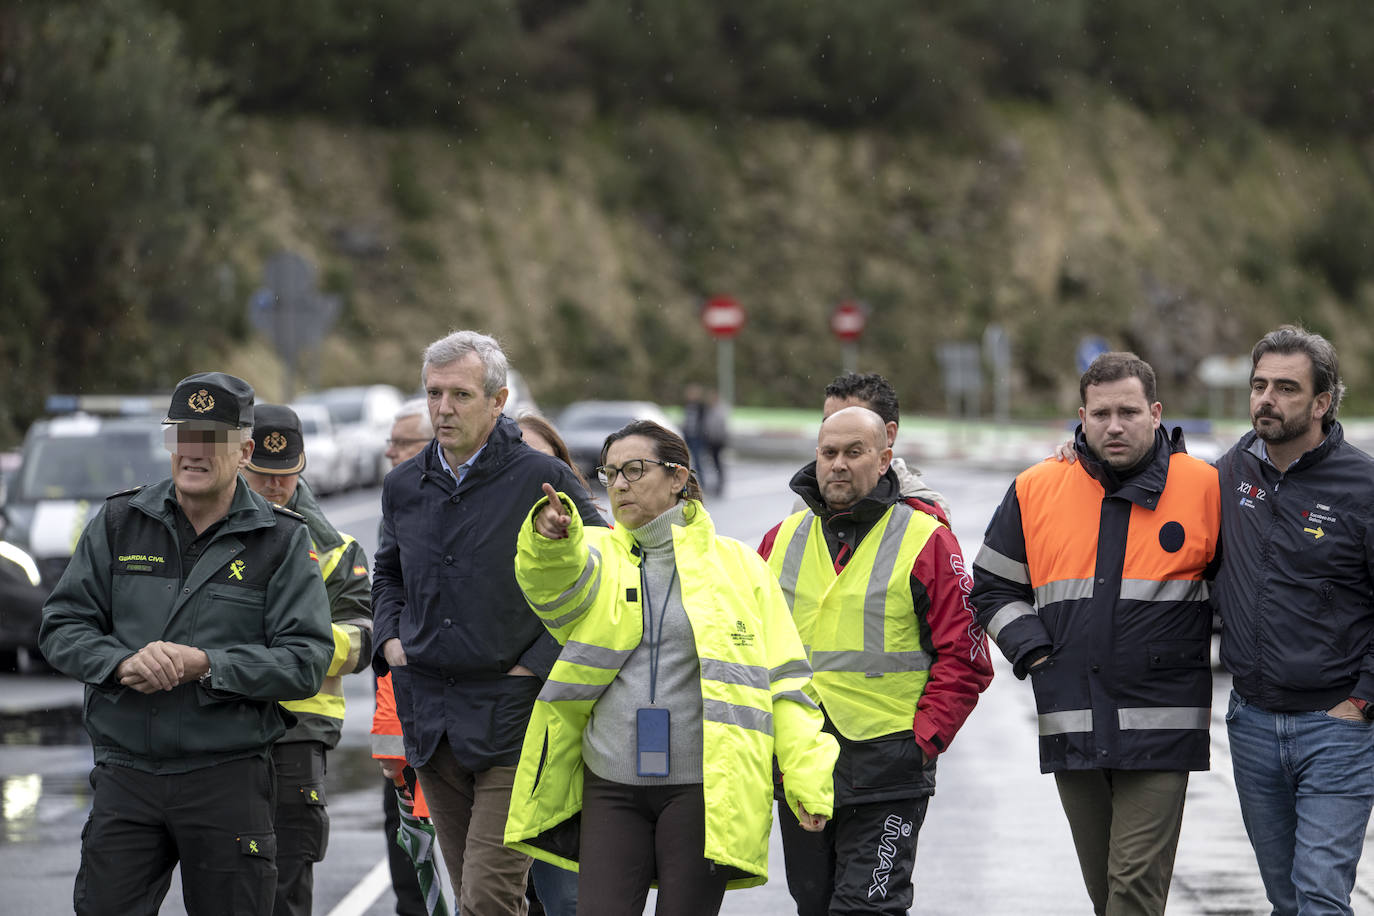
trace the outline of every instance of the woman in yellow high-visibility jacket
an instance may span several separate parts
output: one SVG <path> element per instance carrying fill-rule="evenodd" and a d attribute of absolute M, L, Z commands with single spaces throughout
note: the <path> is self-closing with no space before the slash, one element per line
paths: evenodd
<path fill-rule="evenodd" d="M 811 670 L 776 579 L 753 549 L 717 534 L 705 510 L 682 438 L 653 422 L 638 421 L 607 437 L 598 474 L 608 489 L 615 529 L 584 528 L 564 497 L 548 485 L 519 536 L 515 573 L 526 598 L 564 648 L 536 704 L 517 771 L 505 842 L 543 860 L 579 868 L 579 913 L 641 914 L 651 882 L 660 886 L 658 913 L 717 913 L 726 887 L 749 887 L 766 881 L 775 755 L 790 808 L 804 828 L 820 830 L 832 812 L 836 742 L 822 731 L 823 715 L 804 692 Z"/>

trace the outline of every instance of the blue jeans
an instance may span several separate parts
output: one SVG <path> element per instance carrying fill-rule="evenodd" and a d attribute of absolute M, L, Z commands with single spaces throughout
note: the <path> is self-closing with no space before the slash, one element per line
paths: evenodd
<path fill-rule="evenodd" d="M 1274 916 L 1316 916 L 1320 914 L 1352 914 L 1350 899 L 1374 799 L 1374 727 L 1367 721 L 1354 722 L 1329 716 L 1325 711 L 1277 714 L 1249 704 L 1233 691 L 1226 719 L 1236 785 L 1243 819 Z"/>
<path fill-rule="evenodd" d="M 547 916 L 575 916 L 577 905 L 577 890 L 578 874 L 553 864 L 535 859 L 531 867 L 531 874 L 537 894 Z"/>

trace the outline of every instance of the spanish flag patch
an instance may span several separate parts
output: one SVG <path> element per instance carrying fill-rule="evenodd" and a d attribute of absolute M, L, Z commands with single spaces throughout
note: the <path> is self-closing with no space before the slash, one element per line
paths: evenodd
<path fill-rule="evenodd" d="M 309 550 L 309 556 L 312 561 L 318 562 L 318 556 L 315 550 L 313 548 Z"/>
<path fill-rule="evenodd" d="M 355 565 L 353 568 L 354 575 L 359 576 L 363 576 L 367 574 L 366 566 L 360 565 Z"/>

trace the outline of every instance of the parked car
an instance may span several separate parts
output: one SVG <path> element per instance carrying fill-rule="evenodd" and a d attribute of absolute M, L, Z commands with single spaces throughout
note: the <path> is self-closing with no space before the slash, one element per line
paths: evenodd
<path fill-rule="evenodd" d="M 595 480 L 595 468 L 600 464 L 600 453 L 606 437 L 634 420 L 651 420 L 680 434 L 678 426 L 670 420 L 659 405 L 646 401 L 614 401 L 588 400 L 571 403 L 557 417 L 557 428 L 567 444 L 575 464 L 589 481 Z"/>
<path fill-rule="evenodd" d="M 334 437 L 349 469 L 349 485 L 370 486 L 378 484 L 390 467 L 384 453 L 394 416 L 404 400 L 400 391 L 391 385 L 374 385 L 332 388 L 305 394 L 298 399 L 298 404 L 319 404 L 328 410 L 334 429 Z"/>
<path fill-rule="evenodd" d="M 42 607 L 50 590 L 42 585 L 36 563 L 25 551 L 6 541 L 0 541 L 0 671 L 28 670 L 38 658 L 37 647 Z"/>
<path fill-rule="evenodd" d="M 322 404 L 289 404 L 300 419 L 306 464 L 303 476 L 318 495 L 326 495 L 343 490 L 350 486 L 355 477 L 352 462 L 347 460 L 336 440 L 331 418 L 329 412 Z"/>
<path fill-rule="evenodd" d="M 0 608 L 0 665 L 11 666 L 38 658 L 37 624 L 40 607 L 69 563 L 76 544 L 88 521 L 97 513 L 108 495 L 136 486 L 150 484 L 170 476 L 170 457 L 164 446 L 160 413 L 108 416 L 79 412 L 34 422 L 25 436 L 18 467 L 6 477 L 4 506 L 0 508 Z"/>

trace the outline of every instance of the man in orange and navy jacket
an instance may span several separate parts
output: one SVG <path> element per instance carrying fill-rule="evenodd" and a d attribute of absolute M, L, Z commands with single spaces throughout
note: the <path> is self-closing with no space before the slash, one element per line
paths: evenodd
<path fill-rule="evenodd" d="M 992 519 L 975 562 L 972 598 L 979 622 L 1010 661 L 1017 678 L 1031 677 L 1038 709 L 1041 770 L 1054 773 L 1087 888 L 1096 914 L 1163 914 L 1181 825 L 1188 771 L 1208 769 L 1211 694 L 1209 582 L 1219 561 L 1220 497 L 1217 470 L 1185 453 L 1180 429 L 1171 438 L 1162 430 L 1153 369 L 1133 354 L 1116 352 L 1100 355 L 1080 379 L 1081 424 L 1074 440 L 1075 461 L 1045 461 L 1019 474 Z"/>

